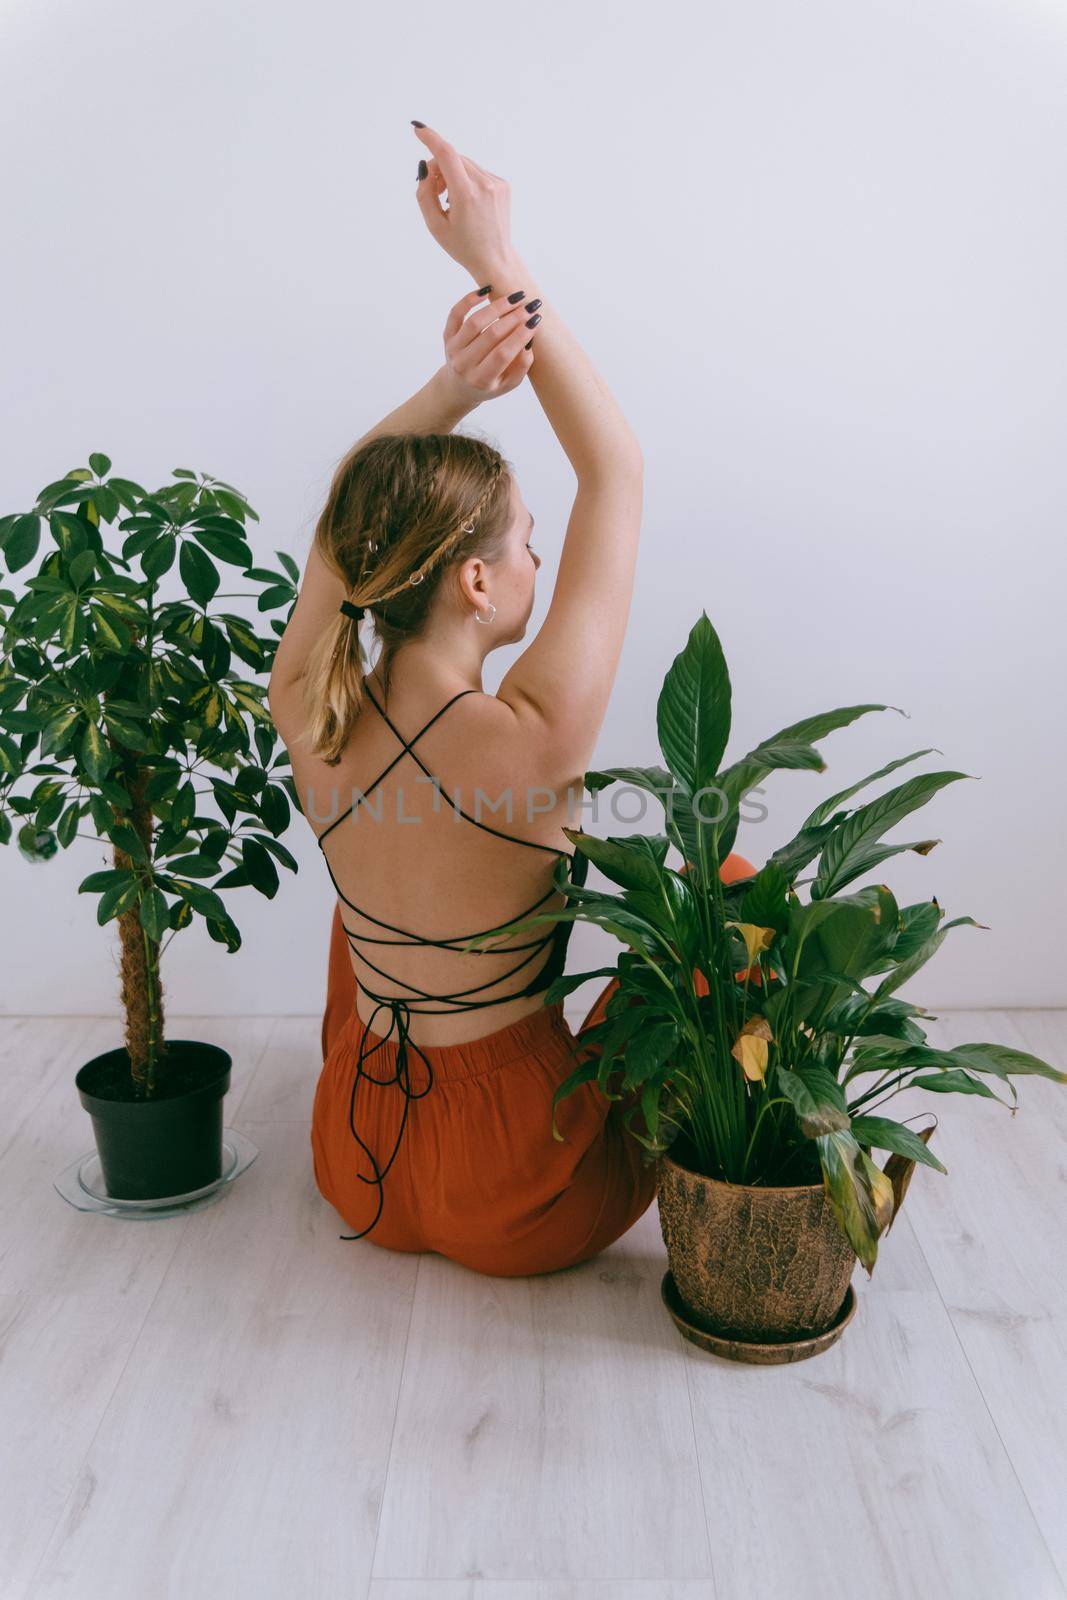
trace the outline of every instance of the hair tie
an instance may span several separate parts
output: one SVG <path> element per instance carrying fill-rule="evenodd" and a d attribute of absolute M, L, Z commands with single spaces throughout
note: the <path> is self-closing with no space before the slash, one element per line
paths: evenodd
<path fill-rule="evenodd" d="M 365 616 L 365 608 L 346 600 L 341 602 L 339 609 L 342 613 L 358 622 Z"/>

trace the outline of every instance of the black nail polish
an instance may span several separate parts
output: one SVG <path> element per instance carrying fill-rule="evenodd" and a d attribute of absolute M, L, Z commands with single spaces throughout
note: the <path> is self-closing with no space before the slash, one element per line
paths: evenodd
<path fill-rule="evenodd" d="M 480 297 L 488 294 L 492 286 L 491 284 L 488 284 L 476 291 Z"/>
<path fill-rule="evenodd" d="M 536 326 L 542 320 L 541 315 L 538 313 L 526 320 L 526 326 L 531 328 Z"/>
<path fill-rule="evenodd" d="M 508 302 L 514 305 L 524 296 L 526 290 L 519 290 L 507 296 Z"/>
<path fill-rule="evenodd" d="M 541 298 L 536 298 L 525 305 L 524 309 L 531 312 L 537 311 L 542 303 Z"/>
<path fill-rule="evenodd" d="M 420 159 L 417 170 L 417 180 L 422 182 L 428 175 L 428 167 L 425 159 Z"/>
<path fill-rule="evenodd" d="M 422 128 L 426 126 L 423 122 L 419 121 L 416 119 L 411 119 L 412 125 L 418 128 Z"/>
<path fill-rule="evenodd" d="M 532 339 L 527 342 L 524 348 L 528 350 L 530 349 L 533 343 Z"/>

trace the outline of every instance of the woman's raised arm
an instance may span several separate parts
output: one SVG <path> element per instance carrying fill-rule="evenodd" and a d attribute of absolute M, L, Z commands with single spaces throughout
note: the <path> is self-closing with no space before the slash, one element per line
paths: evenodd
<path fill-rule="evenodd" d="M 493 296 L 523 291 L 523 300 L 539 299 L 542 316 L 528 379 L 579 481 L 552 597 L 542 628 L 502 679 L 498 693 L 525 720 L 547 763 L 563 782 L 583 772 L 593 751 L 617 671 L 631 603 L 643 501 L 643 460 L 638 441 L 609 387 L 545 293 L 544 287 L 510 243 L 510 185 L 459 153 L 430 127 L 415 130 L 434 155 L 417 187 L 420 207 L 433 237 L 482 284 L 490 283 Z M 447 188 L 450 209 L 442 210 L 439 197 Z"/>

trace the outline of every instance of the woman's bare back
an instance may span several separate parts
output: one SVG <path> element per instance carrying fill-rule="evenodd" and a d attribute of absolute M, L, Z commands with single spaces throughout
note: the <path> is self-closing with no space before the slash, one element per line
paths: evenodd
<path fill-rule="evenodd" d="M 368 687 L 394 728 L 369 701 L 359 715 L 337 766 L 294 753 L 294 776 L 308 822 L 320 840 L 348 934 L 360 1018 L 384 1036 L 390 1032 L 391 1012 L 363 990 L 411 1002 L 405 1018 L 413 1043 L 425 1046 L 466 1042 L 493 1032 L 544 1006 L 543 991 L 470 1010 L 435 997 L 451 995 L 481 1002 L 519 993 L 546 964 L 559 924 L 543 924 L 508 937 L 497 950 L 468 953 L 407 942 L 413 938 L 453 942 L 513 920 L 525 910 L 550 911 L 566 903 L 552 883 L 558 857 L 574 850 L 562 827 L 581 827 L 581 773 L 560 781 L 548 752 L 531 741 L 529 727 L 505 701 L 479 691 L 394 693 L 387 704 L 373 675 Z"/>

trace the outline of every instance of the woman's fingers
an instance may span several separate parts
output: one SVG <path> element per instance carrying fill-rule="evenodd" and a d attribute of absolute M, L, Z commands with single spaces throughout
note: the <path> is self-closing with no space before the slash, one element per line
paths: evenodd
<path fill-rule="evenodd" d="M 452 145 L 430 127 L 415 128 L 416 135 L 431 151 L 451 197 L 469 187 L 469 177 L 462 158 Z"/>
<path fill-rule="evenodd" d="M 466 318 L 459 330 L 459 349 L 468 349 L 481 341 L 477 346 L 479 356 L 490 346 L 493 340 L 509 330 L 514 324 L 514 312 L 522 308 L 511 304 L 506 294 L 502 294 L 484 303 Z"/>
<path fill-rule="evenodd" d="M 447 341 L 462 333 L 472 319 L 467 316 L 475 305 L 482 307 L 488 304 L 478 290 L 472 290 L 458 300 L 449 311 L 444 330 L 444 336 Z M 469 340 L 462 340 L 456 349 L 465 347 Z"/>
<path fill-rule="evenodd" d="M 444 181 L 436 161 L 427 162 L 428 172 L 426 177 L 416 182 L 416 198 L 431 233 L 436 235 L 443 224 L 447 223 L 447 212 L 440 202 L 440 195 L 444 187 Z"/>
<path fill-rule="evenodd" d="M 466 372 L 467 379 L 477 384 L 489 384 L 499 380 L 502 374 L 523 351 L 541 325 L 540 318 L 532 329 L 527 326 L 529 318 L 525 312 L 525 307 L 515 308 L 523 314 L 518 319 L 502 318 L 488 331 L 496 334 L 492 344 L 480 355 L 475 347 L 474 353 L 478 355 L 477 364 Z"/>

